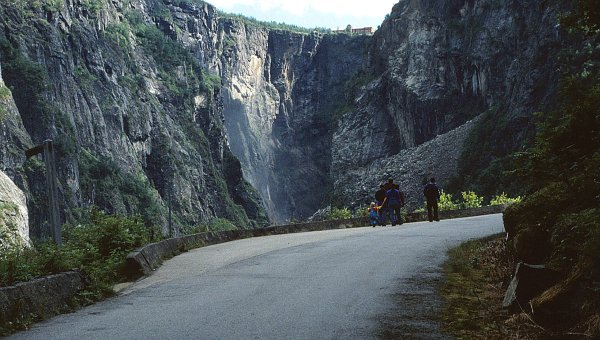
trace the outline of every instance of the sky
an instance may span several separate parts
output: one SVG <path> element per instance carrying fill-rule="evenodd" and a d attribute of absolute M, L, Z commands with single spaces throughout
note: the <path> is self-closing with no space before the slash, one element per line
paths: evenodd
<path fill-rule="evenodd" d="M 206 0 L 221 11 L 252 17 L 262 21 L 275 21 L 310 28 L 319 27 L 335 29 L 343 29 L 349 24 L 356 28 L 371 26 L 375 30 L 382 22 L 386 14 L 390 13 L 393 6 L 398 0 L 271 0 Z"/>

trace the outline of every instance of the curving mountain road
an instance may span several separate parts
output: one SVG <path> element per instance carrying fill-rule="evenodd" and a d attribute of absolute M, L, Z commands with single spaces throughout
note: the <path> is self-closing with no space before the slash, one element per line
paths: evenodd
<path fill-rule="evenodd" d="M 468 239 L 482 237 L 503 231 L 501 214 L 441 221 L 437 223 L 419 222 L 392 227 L 362 228 L 282 235 L 247 239 L 196 249 L 169 260 L 151 276 L 138 281 L 116 297 L 73 313 L 56 317 L 10 337 L 14 339 L 316 339 L 395 337 L 399 335 L 429 338 L 441 338 L 435 318 L 439 305 L 434 290 L 447 249 Z"/>

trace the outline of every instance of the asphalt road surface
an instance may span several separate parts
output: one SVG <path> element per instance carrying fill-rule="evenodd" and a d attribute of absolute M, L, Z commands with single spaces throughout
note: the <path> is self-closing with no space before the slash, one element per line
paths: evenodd
<path fill-rule="evenodd" d="M 70 314 L 62 315 L 33 326 L 30 330 L 14 334 L 13 339 L 324 339 L 416 337 L 441 338 L 436 318 L 439 308 L 439 301 L 434 290 L 447 249 L 469 239 L 483 237 L 503 231 L 501 214 L 432 222 L 411 223 L 393 227 L 360 228 L 280 235 L 247 239 L 196 249 L 169 260 L 151 276 L 138 281 L 118 296 Z"/>

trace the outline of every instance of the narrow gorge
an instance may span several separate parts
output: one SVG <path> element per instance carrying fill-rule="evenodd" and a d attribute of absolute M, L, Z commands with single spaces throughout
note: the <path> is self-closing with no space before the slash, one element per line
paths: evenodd
<path fill-rule="evenodd" d="M 3 2 L 0 6 L 0 64 L 4 85 L 0 94 L 0 167 L 27 195 L 33 235 L 43 234 L 46 208 L 42 165 L 34 158 L 27 160 L 23 151 L 48 139 L 56 141 L 62 218 L 65 222 L 76 222 L 79 209 L 95 205 L 112 213 L 141 213 L 146 221 L 168 233 L 166 217 L 170 200 L 178 233 L 187 227 L 224 217 L 243 229 L 308 218 L 319 209 L 329 205 L 356 208 L 367 204 L 379 181 L 393 176 L 401 183 L 413 209 L 421 205 L 420 187 L 423 179 L 434 174 L 447 189 L 475 189 L 488 196 L 504 188 L 518 193 L 520 183 L 504 183 L 501 175 L 508 155 L 527 144 L 533 134 L 532 113 L 552 103 L 557 78 L 552 59 L 560 47 L 556 8 L 549 4 L 483 0 L 454 0 L 450 1 L 400 0 L 373 36 L 292 32 L 221 14 L 210 4 L 194 0 L 46 0 L 39 2 Z"/>

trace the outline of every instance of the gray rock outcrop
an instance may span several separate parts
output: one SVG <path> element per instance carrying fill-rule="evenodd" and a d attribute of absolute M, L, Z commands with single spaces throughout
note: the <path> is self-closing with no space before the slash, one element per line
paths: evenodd
<path fill-rule="evenodd" d="M 19 249 L 30 245 L 28 212 L 25 195 L 11 180 L 4 172 L 0 171 L 0 253 L 5 253 L 6 251 Z"/>

